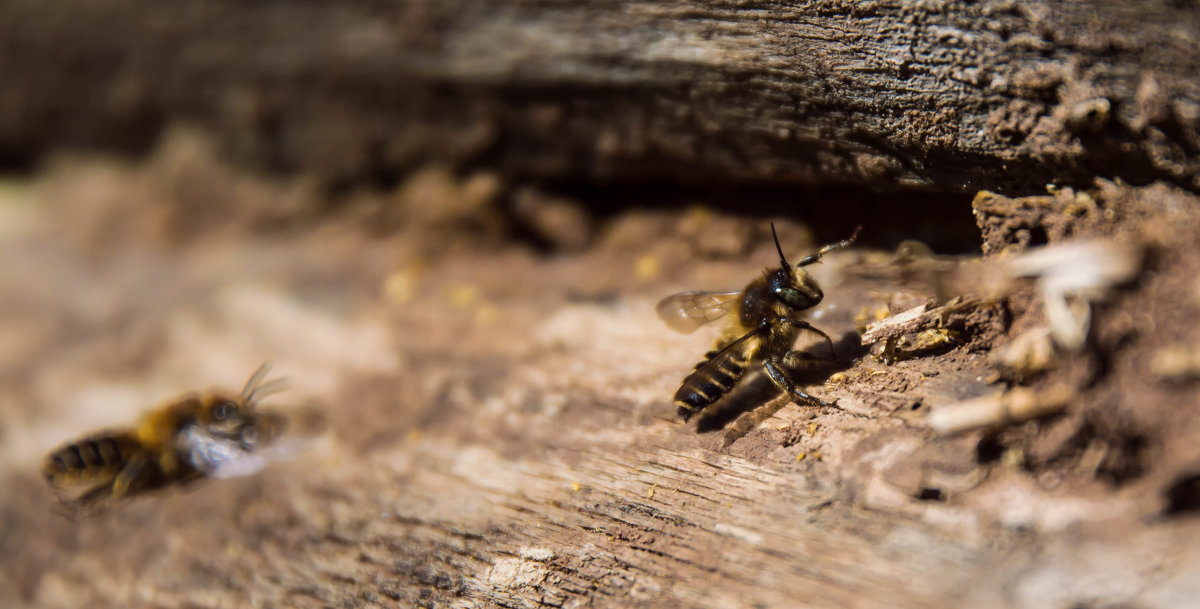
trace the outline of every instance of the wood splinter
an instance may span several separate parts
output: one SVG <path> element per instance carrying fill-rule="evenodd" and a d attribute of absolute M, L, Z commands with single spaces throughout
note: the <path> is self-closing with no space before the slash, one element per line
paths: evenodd
<path fill-rule="evenodd" d="M 934 408 L 926 419 L 928 426 L 941 434 L 949 434 L 1016 423 L 1057 413 L 1064 409 L 1073 395 L 1073 391 L 1065 385 L 1058 385 L 1039 391 L 1027 388 L 1016 388 Z"/>

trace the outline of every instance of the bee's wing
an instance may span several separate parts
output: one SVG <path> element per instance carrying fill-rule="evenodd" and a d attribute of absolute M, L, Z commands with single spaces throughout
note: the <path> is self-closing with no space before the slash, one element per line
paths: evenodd
<path fill-rule="evenodd" d="M 189 425 L 180 432 L 178 438 L 179 446 L 189 464 L 209 478 L 227 478 L 251 475 L 261 470 L 267 464 L 267 457 L 251 448 L 247 448 L 240 439 L 212 433 L 197 425 Z"/>
<path fill-rule="evenodd" d="M 769 326 L 758 326 L 740 337 L 727 343 L 716 353 L 696 368 L 688 378 L 699 376 L 703 378 L 709 378 L 717 371 L 722 368 L 725 361 L 730 359 L 739 360 L 742 367 L 753 356 L 757 348 L 754 339 L 762 336 Z"/>
<path fill-rule="evenodd" d="M 724 317 L 736 307 L 741 291 L 727 292 L 688 291 L 669 296 L 658 303 L 656 309 L 658 316 L 672 329 L 682 333 L 691 333 L 702 325 Z"/>
<path fill-rule="evenodd" d="M 205 476 L 213 478 L 226 478 L 252 475 L 263 469 L 267 463 L 290 457 L 304 444 L 306 438 L 289 436 L 280 439 L 285 429 L 295 422 L 294 418 L 275 411 L 257 411 L 252 424 L 242 425 L 232 432 L 223 430 L 219 431 L 200 425 L 188 425 L 177 435 L 177 446 L 187 462 Z M 307 431 L 308 441 L 318 432 L 323 423 L 320 412 L 306 412 L 300 420 L 303 433 Z"/>

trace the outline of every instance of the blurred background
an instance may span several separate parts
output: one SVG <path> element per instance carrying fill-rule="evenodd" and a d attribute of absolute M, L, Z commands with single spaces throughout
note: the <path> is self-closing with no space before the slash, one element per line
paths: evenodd
<path fill-rule="evenodd" d="M 1200 449 L 1195 448 L 1200 297 L 1196 194 L 1200 181 L 1200 74 L 1193 48 L 1200 17 L 1181 3 L 1040 2 L 852 4 L 452 1 L 262 3 L 110 0 L 69 7 L 17 0 L 0 4 L 0 606 L 13 607 L 962 607 L 1200 607 Z M 219 386 L 236 391 L 262 361 L 290 385 L 266 403 L 294 418 L 290 448 L 254 477 L 207 481 L 130 500 L 82 518 L 68 519 L 40 472 L 47 452 L 83 435 L 124 426 L 183 393 Z M 674 334 L 653 313 L 659 299 L 682 290 L 736 291 L 777 262 L 770 221 L 793 261 L 862 227 L 858 243 L 811 268 L 827 297 L 807 318 L 833 338 L 841 361 L 795 370 L 807 390 L 842 406 L 822 409 L 781 400 L 760 375 L 747 379 L 738 395 L 685 425 L 670 398 L 722 330 Z"/>

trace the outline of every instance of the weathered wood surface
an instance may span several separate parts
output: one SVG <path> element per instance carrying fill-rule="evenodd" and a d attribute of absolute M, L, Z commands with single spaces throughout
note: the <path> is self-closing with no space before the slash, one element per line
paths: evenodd
<path fill-rule="evenodd" d="M 772 402 L 768 383 L 751 383 L 729 421 L 686 426 L 676 419 L 669 396 L 712 339 L 711 332 L 675 335 L 654 317 L 653 302 L 673 289 L 734 287 L 775 259 L 771 244 L 754 238 L 749 253 L 696 260 L 683 236 L 653 237 L 676 220 L 638 212 L 612 221 L 592 249 L 573 257 L 539 257 L 518 246 L 481 250 L 480 238 L 418 226 L 384 240 L 368 240 L 358 221 L 329 217 L 320 229 L 250 231 L 249 212 L 290 202 L 289 189 L 250 184 L 176 150 L 144 173 L 103 166 L 68 167 L 35 186 L 8 183 L 0 198 L 0 430 L 0 605 L 7 607 L 829 607 L 1013 607 L 1044 609 L 1124 603 L 1145 609 L 1184 607 L 1194 601 L 1200 564 L 1200 521 L 1157 516 L 1155 486 L 1115 488 L 1097 481 L 1061 486 L 999 461 L 978 463 L 978 436 L 939 440 L 921 425 L 928 406 L 990 391 L 982 355 L 965 351 L 883 365 L 862 357 L 836 382 L 823 372 L 807 379 L 815 393 L 840 400 L 843 411 Z M 66 438 L 131 420 L 153 403 L 202 384 L 235 385 L 265 357 L 292 381 L 292 390 L 273 402 L 319 408 L 329 417 L 327 434 L 258 475 L 145 498 L 75 524 L 59 516 L 37 472 L 42 455 Z M 840 353 L 854 354 L 856 313 L 876 309 L 905 282 L 890 255 L 838 252 L 813 270 L 829 296 L 811 319 L 837 339 Z M 708 219 L 701 237 L 740 233 L 736 222 Z M 427 181 L 402 208 L 420 209 L 435 188 Z M 413 253 L 419 245 L 448 248 L 432 265 Z M 799 229 L 790 223 L 782 231 L 791 252 Z M 870 282 L 853 272 L 877 264 Z"/>
<path fill-rule="evenodd" d="M 70 6 L 31 0 L 11 0 L 0 5 L 0 159 L 19 165 L 68 143 L 137 150 L 152 142 L 164 125 L 183 119 L 217 131 L 231 157 L 273 169 L 311 173 L 335 183 L 390 180 L 432 156 L 544 176 L 808 183 L 829 181 L 961 190 L 988 188 L 1011 193 L 1039 190 L 1048 182 L 1087 184 L 1096 175 L 1138 182 L 1161 179 L 1200 188 L 1200 13 L 1192 2 L 1071 0 L 956 2 L 656 2 L 443 0 L 284 2 L 105 0 Z"/>

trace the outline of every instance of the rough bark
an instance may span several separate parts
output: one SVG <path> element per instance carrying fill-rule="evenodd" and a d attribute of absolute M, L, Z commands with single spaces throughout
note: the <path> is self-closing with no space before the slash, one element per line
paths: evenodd
<path fill-rule="evenodd" d="M 1040 189 L 1045 183 L 1088 183 L 1096 174 L 1139 182 L 1162 178 L 1193 188 L 1200 186 L 1200 59 L 1193 46 L 1200 37 L 1200 13 L 1191 1 L 810 2 L 797 4 L 756 1 L 694 3 L 515 0 L 410 0 L 394 3 L 104 0 L 74 6 L 19 0 L 0 5 L 0 109 L 0 156 L 10 164 L 31 162 L 64 144 L 139 149 L 153 141 L 163 125 L 180 120 L 200 123 L 220 133 L 229 155 L 273 169 L 313 173 L 333 182 L 390 179 L 430 156 L 484 163 L 541 176 L 614 179 L 748 180 L 782 183 L 842 182 L 919 186 L 943 190 L 1000 189 L 1010 193 Z"/>

